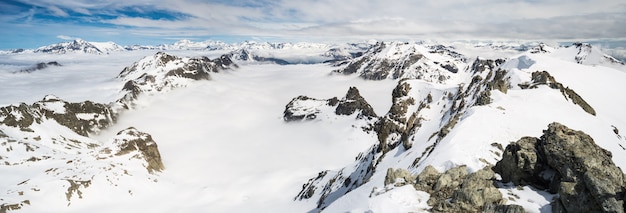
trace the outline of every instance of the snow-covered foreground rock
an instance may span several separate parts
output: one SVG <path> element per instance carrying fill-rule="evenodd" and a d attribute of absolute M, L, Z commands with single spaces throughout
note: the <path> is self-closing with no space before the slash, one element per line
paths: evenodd
<path fill-rule="evenodd" d="M 9 93 L 0 94 L 0 184 L 0 203 L 3 209 L 27 212 L 124 212 L 129 211 L 180 212 L 495 212 L 624 211 L 624 180 L 622 168 L 626 167 L 626 140 L 620 131 L 626 128 L 626 103 L 619 93 L 626 91 L 624 65 L 589 45 L 575 44 L 569 47 L 551 47 L 541 43 L 513 51 L 509 47 L 501 57 L 497 49 L 475 58 L 481 47 L 466 56 L 463 48 L 419 42 L 387 42 L 367 45 L 273 44 L 243 43 L 236 47 L 213 41 L 213 50 L 199 43 L 179 42 L 168 51 L 156 50 L 114 51 L 104 54 L 67 53 L 58 55 L 27 53 L 1 55 L 0 89 Z M 61 64 L 32 72 L 18 72 L 42 61 L 57 61 Z M 289 57 L 289 51 L 297 52 L 299 58 Z M 298 63 L 278 63 L 274 58 Z"/>

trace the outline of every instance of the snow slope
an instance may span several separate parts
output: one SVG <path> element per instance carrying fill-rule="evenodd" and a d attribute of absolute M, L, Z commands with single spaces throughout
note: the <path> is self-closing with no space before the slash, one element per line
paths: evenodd
<path fill-rule="evenodd" d="M 476 171 L 486 166 L 495 164 L 500 158 L 500 151 L 494 143 L 503 146 L 524 136 L 540 136 L 549 123 L 556 121 L 591 135 L 600 146 L 613 152 L 613 160 L 619 167 L 624 168 L 626 162 L 623 136 L 615 134 L 614 129 L 625 125 L 626 114 L 617 108 L 625 105 L 617 91 L 626 89 L 620 82 L 626 78 L 623 72 L 609 67 L 585 65 L 549 55 L 535 54 L 528 52 L 510 59 L 499 67 L 506 71 L 505 79 L 509 88 L 505 90 L 492 90 L 490 103 L 476 105 L 476 96 L 481 94 L 481 89 L 475 89 L 474 83 L 468 81 L 457 89 L 454 85 L 435 85 L 419 80 L 404 81 L 411 89 L 407 95 L 421 101 L 420 94 L 431 94 L 434 101 L 421 110 L 414 105 L 409 105 L 408 114 L 416 110 L 418 117 L 423 118 L 419 128 L 408 133 L 408 141 L 397 141 L 400 137 L 382 142 L 391 144 L 392 149 L 382 153 L 374 151 L 382 144 L 374 145 L 370 150 L 361 154 L 372 158 L 367 161 L 360 160 L 336 172 L 328 172 L 336 175 L 317 176 L 309 187 L 317 189 L 310 199 L 320 199 L 317 207 L 329 212 L 370 210 L 375 211 L 375 207 L 382 205 L 376 196 L 398 196 L 396 189 L 379 191 L 388 187 L 383 184 L 389 168 L 403 168 L 414 174 L 421 172 L 426 166 L 433 166 L 441 172 L 460 165 L 467 165 L 470 172 Z M 533 89 L 522 89 L 518 84 L 531 81 L 531 73 L 544 70 L 553 75 L 555 79 L 581 96 L 596 110 L 597 115 L 592 115 L 571 102 L 558 90 L 543 86 Z M 526 188 L 522 191 L 501 189 L 522 198 L 509 200 L 507 204 L 518 204 L 524 206 L 528 212 L 542 212 L 547 209 L 552 196 L 543 192 Z M 415 211 L 424 210 L 422 205 L 405 203 L 397 206 Z M 477 72 L 472 79 L 489 80 L 487 72 Z M 369 165 L 367 174 L 372 176 L 359 179 L 364 171 L 359 171 L 363 164 Z M 452 99 L 445 99 L 444 93 L 453 94 Z M 341 192 L 339 196 L 330 197 L 335 192 Z M 345 188 L 355 183 L 358 187 Z M 413 192 L 407 192 L 406 196 L 412 196 Z M 371 167 L 375 168 L 373 172 L 369 171 Z M 410 144 L 409 148 L 404 144 Z M 330 185 L 330 191 L 326 190 Z"/>
<path fill-rule="evenodd" d="M 626 88 L 622 83 L 626 78 L 622 65 L 605 63 L 593 47 L 583 63 L 576 61 L 579 52 L 569 48 L 545 48 L 545 53 L 529 47 L 527 52 L 504 50 L 502 58 L 484 46 L 457 48 L 459 55 L 451 54 L 450 47 L 416 43 L 392 43 L 369 57 L 374 61 L 399 60 L 413 53 L 422 53 L 424 60 L 415 65 L 426 71 L 450 76 L 449 80 L 439 81 L 408 73 L 405 79 L 386 78 L 378 81 L 366 80 L 358 75 L 331 75 L 337 68 L 318 58 L 343 58 L 349 62 L 360 59 L 355 53 L 364 47 L 303 44 L 255 44 L 251 42 L 240 44 L 264 56 L 303 55 L 311 64 L 240 63 L 239 67 L 210 74 L 210 80 L 185 81 L 183 87 L 174 87 L 136 97 L 133 109 L 121 111 L 114 124 L 82 136 L 53 119 L 43 119 L 41 123 L 31 126 L 32 132 L 2 124 L 0 173 L 7 174 L 0 177 L 0 204 L 20 204 L 20 212 L 132 212 L 143 211 L 166 212 L 306 212 L 322 210 L 328 212 L 423 212 L 428 210 L 429 194 L 409 186 L 384 185 L 388 169 L 405 169 L 415 176 L 430 165 L 441 172 L 459 165 L 467 165 L 468 171 L 474 172 L 501 159 L 499 147 L 525 136 L 540 136 L 549 123 L 558 122 L 591 135 L 598 145 L 611 151 L 613 160 L 620 168 L 626 168 L 624 137 L 615 133 L 615 129 L 626 129 L 626 103 L 620 95 Z M 0 91 L 9 91 L 0 94 L 0 106 L 38 103 L 40 108 L 60 114 L 67 111 L 60 102 L 83 102 L 110 103 L 118 100 L 126 83 L 152 75 L 161 77 L 196 58 L 217 58 L 226 51 L 183 48 L 160 53 L 156 50 L 122 51 L 99 55 L 78 53 L 54 54 L 21 53 L 0 55 Z M 303 95 L 321 100 L 344 96 L 353 85 L 380 117 L 370 120 L 357 118 L 358 113 L 339 115 L 315 101 L 302 103 L 307 110 L 321 109 L 315 119 L 287 122 L 283 118 L 286 105 L 294 98 Z M 553 195 L 530 187 L 519 188 L 503 185 L 500 189 L 508 203 L 522 205 L 528 212 L 545 212 Z M 148 138 L 148 133 L 158 146 L 164 169 L 158 172 L 149 171 L 145 153 L 137 150 L 125 155 L 110 154 L 120 150 L 124 141 Z M 573 91 L 594 109 L 594 115 L 585 110 L 572 96 L 537 80 L 537 71 L 545 71 L 564 87 Z M 30 73 L 13 73 L 38 62 L 56 61 L 64 65 Z M 457 69 L 456 74 L 443 67 L 442 63 L 453 64 Z M 77 113 L 77 119 L 93 118 L 93 114 Z M 491 57 L 473 57 L 484 51 Z M 64 148 L 80 140 L 80 146 Z M 158 58 L 172 58 L 161 64 Z M 178 46 L 192 45 L 181 41 Z M 601 63 L 590 63 L 597 58 Z M 64 141 L 55 146 L 53 141 Z"/>

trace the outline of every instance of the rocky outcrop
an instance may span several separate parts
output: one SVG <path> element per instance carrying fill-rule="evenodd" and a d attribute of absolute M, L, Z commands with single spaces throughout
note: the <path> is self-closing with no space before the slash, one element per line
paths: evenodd
<path fill-rule="evenodd" d="M 575 104 L 582 108 L 586 112 L 590 114 L 595 116 L 596 112 L 594 108 L 589 105 L 584 99 L 573 90 L 556 81 L 554 77 L 550 75 L 547 71 L 537 71 L 532 73 L 531 82 L 527 82 L 518 85 L 523 89 L 534 89 L 541 85 L 546 85 L 551 88 L 559 90 L 565 98 L 567 100 L 571 100 Z"/>
<path fill-rule="evenodd" d="M 544 43 L 541 43 L 536 46 L 530 49 L 529 52 L 533 54 L 545 53 L 549 53 L 553 51 L 553 49 L 554 48 L 550 47 Z"/>
<path fill-rule="evenodd" d="M 428 205 L 433 207 L 429 211 L 436 212 L 505 212 L 509 213 L 518 212 L 525 212 L 521 206 L 515 205 L 504 205 L 504 201 L 500 192 L 495 186 L 495 174 L 488 166 L 482 169 L 473 173 L 468 173 L 466 165 L 462 165 L 450 169 L 441 174 L 431 166 L 427 166 L 422 172 L 415 177 L 415 182 L 414 187 L 418 190 L 427 192 L 431 195 L 428 201 Z"/>
<path fill-rule="evenodd" d="M 371 119 L 377 117 L 373 109 L 361 95 L 356 87 L 350 87 L 346 95 L 340 100 L 336 97 L 328 99 L 317 99 L 304 96 L 299 96 L 293 99 L 287 104 L 283 113 L 283 119 L 286 121 L 312 120 L 317 118 L 322 113 L 327 114 L 331 113 L 337 115 L 351 115 L 358 112 L 357 117 L 359 119 Z"/>
<path fill-rule="evenodd" d="M 351 115 L 358 111 L 357 117 L 362 118 L 367 117 L 372 118 L 377 117 L 373 109 L 361 95 L 356 87 L 350 87 L 345 97 L 340 100 L 335 111 L 335 114 L 340 115 Z"/>
<path fill-rule="evenodd" d="M 67 127 L 78 134 L 86 137 L 90 133 L 95 133 L 111 125 L 116 121 L 117 115 L 113 113 L 109 106 L 89 101 L 74 103 L 70 103 L 52 95 L 48 95 L 42 100 L 30 105 L 23 103 L 17 106 L 12 105 L 0 108 L 0 123 L 12 127 L 18 127 L 24 131 L 28 131 L 33 123 L 41 124 L 44 119 L 51 119 L 62 125 Z"/>
<path fill-rule="evenodd" d="M 28 200 L 24 200 L 18 203 L 8 204 L 8 203 L 0 205 L 0 213 L 7 213 L 7 211 L 11 211 L 20 210 L 23 206 L 28 205 L 30 205 L 30 201 Z"/>
<path fill-rule="evenodd" d="M 409 83 L 401 80 L 392 92 L 392 105 L 388 113 L 375 123 L 374 128 L 378 134 L 379 150 L 385 152 L 395 147 L 402 142 L 407 150 L 411 146 L 408 142 L 408 135 L 415 129 L 420 127 L 421 118 L 419 117 L 419 113 L 426 105 L 427 100 L 420 101 L 418 108 L 415 112 L 409 112 L 409 108 L 414 105 L 418 104 L 416 100 L 408 94 L 410 93 L 411 87 Z"/>
<path fill-rule="evenodd" d="M 50 61 L 52 62 L 43 63 L 45 62 L 38 63 L 35 65 L 31 67 L 17 71 L 20 73 L 29 73 L 45 69 L 51 66 L 62 66 L 61 64 L 55 61 Z"/>
<path fill-rule="evenodd" d="M 623 171 L 613 163 L 611 152 L 598 146 L 591 137 L 583 132 L 570 129 L 560 123 L 551 123 L 540 138 L 526 137 L 512 143 L 506 147 L 502 160 L 497 163 L 493 170 L 501 175 L 504 182 L 510 181 L 517 185 L 529 185 L 548 190 L 559 195 L 552 203 L 552 212 L 624 212 L 624 194 L 626 194 Z"/>
<path fill-rule="evenodd" d="M 320 99 L 311 98 L 306 96 L 298 96 L 290 101 L 286 106 L 283 115 L 283 119 L 288 122 L 293 121 L 307 120 L 311 120 L 316 119 L 319 114 L 333 107 L 336 107 L 339 101 L 336 97 L 329 99 L 324 100 Z"/>
<path fill-rule="evenodd" d="M 149 173 L 159 172 L 163 170 L 164 167 L 159 150 L 151 135 L 140 131 L 132 127 L 130 127 L 117 133 L 117 134 L 113 139 L 112 146 L 101 151 L 105 154 L 110 154 L 116 156 L 122 156 L 127 155 L 133 158 L 140 159 L 146 162 L 145 167 Z"/>

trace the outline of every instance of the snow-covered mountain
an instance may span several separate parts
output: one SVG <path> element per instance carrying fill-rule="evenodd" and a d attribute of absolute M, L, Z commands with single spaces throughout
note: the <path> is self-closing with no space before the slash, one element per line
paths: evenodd
<path fill-rule="evenodd" d="M 590 168 L 576 170 L 582 172 L 596 166 L 580 162 L 572 163 L 568 153 L 578 153 L 578 158 L 603 157 L 603 162 L 624 168 L 626 160 L 617 154 L 625 151 L 621 144 L 625 141 L 616 129 L 624 122 L 624 113 L 612 111 L 613 97 L 593 95 L 595 92 L 620 90 L 611 76 L 626 77 L 623 72 L 606 67 L 588 66 L 578 60 L 539 56 L 530 51 L 517 57 L 499 61 L 476 59 L 471 66 L 461 71 L 470 75 L 460 84 L 435 84 L 416 78 L 400 81 L 392 93 L 393 104 L 387 114 L 371 127 L 379 139 L 367 151 L 360 153 L 354 163 L 339 170 L 323 171 L 309 180 L 295 198 L 302 201 L 313 200 L 317 205 L 316 209 L 329 211 L 364 210 L 384 211 L 393 203 L 402 211 L 473 212 L 478 211 L 517 212 L 521 210 L 533 212 L 556 211 L 623 211 L 623 172 L 619 169 L 611 183 L 601 180 L 604 174 L 595 174 L 583 183 L 583 178 L 560 166 L 571 164 L 576 168 L 585 164 Z M 504 170 L 531 172 L 533 167 L 538 169 L 534 174 L 550 180 L 558 177 L 561 182 L 547 187 L 543 181 L 530 178 L 513 183 L 519 187 L 513 190 L 507 182 L 511 179 L 500 166 L 494 169 L 500 176 L 493 174 L 492 165 L 501 164 L 502 147 L 525 136 L 539 136 L 542 129 L 548 128 L 540 139 L 571 143 L 583 143 L 574 137 L 568 138 L 553 132 L 556 125 L 570 135 L 581 135 L 586 142 L 614 151 L 585 152 L 569 150 L 559 153 L 563 148 L 546 148 L 543 155 L 556 156 L 559 160 L 548 160 L 550 166 L 544 166 L 548 173 L 538 174 L 542 171 L 532 160 L 529 164 L 527 159 L 542 159 L 515 152 L 520 148 L 507 147 L 507 153 L 515 153 L 509 160 L 509 166 L 517 165 L 521 168 L 510 167 Z M 592 135 L 595 141 L 581 132 L 572 133 L 567 127 L 549 122 L 561 122 Z M 575 184 L 586 185 L 584 189 L 563 188 L 571 181 Z M 603 192 L 587 192 L 606 184 L 614 184 Z M 603 82 L 600 87 L 579 80 Z M 473 181 L 472 174 L 482 178 L 483 183 Z M 592 201 L 577 201 L 571 201 L 593 196 Z M 569 55 L 574 58 L 581 53 L 576 52 Z M 615 173 L 616 166 L 609 171 L 599 170 Z M 411 203 L 403 198 L 413 198 Z"/>
<path fill-rule="evenodd" d="M 415 79 L 423 79 L 430 82 L 438 82 L 443 83 L 447 81 L 453 81 L 458 71 L 466 68 L 466 64 L 467 58 L 455 51 L 452 47 L 448 47 L 441 45 L 424 45 L 420 43 L 400 42 L 380 42 L 358 57 L 347 61 L 341 61 L 337 64 L 340 68 L 334 72 L 345 74 L 356 74 L 365 79 L 372 80 L 414 78 Z"/>
<path fill-rule="evenodd" d="M 221 70 L 235 68 L 237 67 L 228 56 L 224 55 L 219 58 L 211 60 L 207 57 L 202 57 L 192 58 L 186 57 L 182 58 L 162 52 L 159 52 L 152 56 L 148 56 L 123 69 L 117 78 L 125 82 L 122 92 L 123 97 L 116 102 L 121 105 L 120 107 L 127 109 L 133 107 L 133 101 L 137 99 L 140 94 L 144 94 L 151 95 L 169 91 L 175 88 L 188 86 L 191 81 L 200 80 L 211 80 L 210 73 L 216 73 Z"/>
<path fill-rule="evenodd" d="M 624 66 L 592 45 L 578 43 L 568 47 L 554 47 L 542 43 L 517 49 L 504 45 L 442 45 L 431 42 L 386 42 L 339 45 L 307 43 L 266 43 L 246 42 L 239 44 L 182 41 L 170 46 L 157 47 L 170 50 L 123 51 L 111 44 L 64 46 L 56 49 L 76 50 L 53 55 L 25 52 L 0 56 L 0 64 L 21 63 L 17 66 L 0 66 L 0 90 L 21 95 L 0 94 L 3 99 L 29 98 L 41 94 L 30 87 L 59 92 L 70 97 L 86 97 L 79 101 L 68 101 L 51 94 L 36 102 L 0 105 L 0 211 L 37 212 L 47 211 L 76 212 L 156 211 L 161 212 L 487 212 L 624 212 L 625 194 L 626 139 L 620 131 L 626 128 L 626 114 L 620 92 L 626 91 Z M 16 73 L 16 67 L 41 63 L 44 59 L 64 65 L 43 71 Z M 85 54 L 108 48 L 109 55 Z M 37 85 L 42 79 L 49 79 L 50 85 Z M 89 99 L 108 100 L 98 104 Z"/>
<path fill-rule="evenodd" d="M 120 46 L 114 43 L 110 42 L 95 43 L 89 42 L 81 39 L 77 39 L 70 42 L 63 42 L 42 47 L 38 48 L 33 51 L 36 53 L 53 53 L 57 54 L 74 53 L 79 52 L 77 53 L 100 54 L 105 54 L 109 51 L 115 51 L 124 50 Z"/>

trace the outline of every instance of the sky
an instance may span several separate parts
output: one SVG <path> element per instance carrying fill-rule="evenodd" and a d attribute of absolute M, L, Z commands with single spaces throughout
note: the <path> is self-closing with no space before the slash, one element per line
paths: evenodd
<path fill-rule="evenodd" d="M 171 0 L 0 0 L 0 49 L 21 48 L 34 48 L 77 38 L 89 41 L 113 41 L 122 45 L 142 44 L 149 45 L 172 43 L 181 39 L 199 40 L 219 40 L 227 42 L 238 42 L 246 40 L 279 41 L 350 41 L 374 39 L 383 40 L 562 40 L 582 41 L 587 40 L 626 41 L 626 1 L 620 0 L 370 0 Z"/>

